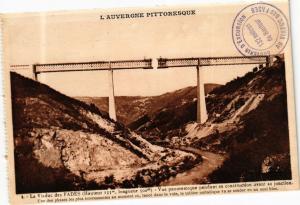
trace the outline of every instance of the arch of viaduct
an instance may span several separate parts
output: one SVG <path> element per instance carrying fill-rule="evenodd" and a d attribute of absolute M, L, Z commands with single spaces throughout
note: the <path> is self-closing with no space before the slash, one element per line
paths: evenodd
<path fill-rule="evenodd" d="M 218 57 L 200 58 L 161 58 L 157 59 L 158 63 L 157 69 L 167 69 L 175 67 L 193 67 L 197 69 L 197 122 L 202 123 L 206 122 L 208 117 L 206 107 L 204 87 L 204 77 L 201 71 L 201 67 L 208 66 L 232 65 L 255 64 L 264 64 L 269 67 L 273 60 L 273 56 L 232 56 L 230 57 Z M 142 60 L 133 60 L 111 61 L 88 62 L 76 63 L 69 63 L 47 64 L 34 64 L 32 67 L 33 80 L 34 78 L 38 82 L 38 75 L 42 73 L 56 72 L 91 71 L 109 71 L 110 75 L 110 79 L 109 110 L 109 115 L 111 119 L 117 120 L 116 114 L 116 110 L 114 88 L 114 77 L 113 70 L 140 69 L 153 69 L 152 63 L 152 59 L 144 59 Z"/>

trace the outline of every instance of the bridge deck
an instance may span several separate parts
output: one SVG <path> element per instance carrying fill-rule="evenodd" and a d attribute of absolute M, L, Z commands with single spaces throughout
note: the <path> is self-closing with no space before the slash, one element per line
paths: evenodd
<path fill-rule="evenodd" d="M 252 64 L 261 64 L 268 63 L 269 61 L 269 56 L 253 56 L 249 57 L 243 56 L 233 56 L 229 57 L 223 57 L 195 58 L 159 58 L 158 61 L 158 68 L 176 67 L 180 67 L 201 66 L 208 66 L 227 65 L 231 65 Z"/>
<path fill-rule="evenodd" d="M 111 61 L 104 61 L 94 62 L 72 63 L 68 63 L 46 64 L 38 64 L 34 65 L 34 69 L 36 73 L 55 72 L 60 72 L 81 71 L 92 71 L 107 70 L 130 69 L 152 69 L 152 59 L 145 59 L 141 60 L 133 60 Z"/>

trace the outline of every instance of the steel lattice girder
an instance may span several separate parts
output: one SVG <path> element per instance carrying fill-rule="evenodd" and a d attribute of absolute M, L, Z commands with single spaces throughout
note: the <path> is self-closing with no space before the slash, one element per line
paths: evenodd
<path fill-rule="evenodd" d="M 34 67 L 35 73 L 56 72 L 80 71 L 92 71 L 103 70 L 107 70 L 114 69 L 112 70 L 127 69 L 152 69 L 152 59 L 145 59 L 141 60 L 133 60 L 111 61 L 92 62 L 78 63 L 68 63 L 46 64 L 35 64 Z"/>
<path fill-rule="evenodd" d="M 239 57 L 219 57 L 199 58 L 173 58 L 169 59 L 165 58 L 159 58 L 158 61 L 158 68 L 179 67 L 202 66 L 209 66 L 226 65 L 230 65 L 251 64 L 261 64 L 268 63 L 269 61 L 269 56 L 251 56 L 247 57 L 241 56 L 237 56 Z"/>

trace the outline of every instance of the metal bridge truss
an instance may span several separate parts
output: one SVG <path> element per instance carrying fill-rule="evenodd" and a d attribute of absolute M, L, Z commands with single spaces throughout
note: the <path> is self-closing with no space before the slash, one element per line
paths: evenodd
<path fill-rule="evenodd" d="M 260 56 L 246 57 L 242 56 L 240 57 L 220 57 L 200 58 L 159 58 L 158 61 L 158 68 L 178 67 L 182 67 L 203 66 L 212 66 L 227 65 L 231 65 L 252 64 L 266 64 L 270 62 L 270 57 L 268 56 Z"/>
<path fill-rule="evenodd" d="M 272 58 L 269 56 L 253 56 L 249 57 L 243 56 L 233 56 L 229 57 L 225 57 L 193 58 L 158 58 L 158 69 L 170 68 L 175 67 L 197 67 L 197 122 L 202 123 L 206 122 L 208 116 L 207 112 L 205 99 L 204 78 L 201 72 L 201 66 L 210 66 L 231 65 L 254 64 L 265 64 L 269 66 L 271 62 Z"/>
<path fill-rule="evenodd" d="M 158 69 L 161 69 L 173 67 L 196 67 L 197 69 L 197 116 L 197 122 L 204 123 L 207 119 L 207 112 L 206 108 L 203 78 L 203 75 L 201 75 L 200 67 L 205 66 L 235 65 L 250 64 L 266 64 L 266 66 L 270 66 L 272 62 L 273 56 L 232 56 L 228 57 L 203 57 L 197 58 L 158 58 Z M 33 70 L 33 78 L 38 81 L 38 74 L 42 73 L 57 72 L 86 71 L 102 71 L 109 70 L 111 79 L 110 84 L 111 92 L 109 98 L 109 114 L 112 119 L 116 120 L 116 111 L 115 104 L 113 72 L 114 70 L 129 69 L 153 69 L 152 64 L 152 59 L 145 59 L 141 60 L 132 60 L 110 61 L 89 62 L 81 63 L 68 63 L 46 64 L 34 64 L 32 68 Z M 14 65 L 10 67 L 14 70 L 25 69 L 30 65 Z"/>
<path fill-rule="evenodd" d="M 129 69 L 152 69 L 152 59 L 144 59 L 142 60 L 132 60 L 110 61 L 91 62 L 79 63 L 69 63 L 47 64 L 37 64 L 33 65 L 33 71 L 34 79 L 38 81 L 38 74 L 42 73 L 59 72 L 85 71 L 109 71 L 110 77 L 109 85 L 110 89 L 109 98 L 109 115 L 111 119 L 117 120 L 116 113 L 115 99 L 114 88 L 114 83 L 113 72 L 114 70 Z"/>
<path fill-rule="evenodd" d="M 132 60 L 110 61 L 91 62 L 79 63 L 69 63 L 47 64 L 35 64 L 34 67 L 34 71 L 35 73 L 56 72 L 60 72 L 81 71 L 92 71 L 107 70 L 132 69 L 152 69 L 152 59 L 144 59 L 142 60 Z"/>

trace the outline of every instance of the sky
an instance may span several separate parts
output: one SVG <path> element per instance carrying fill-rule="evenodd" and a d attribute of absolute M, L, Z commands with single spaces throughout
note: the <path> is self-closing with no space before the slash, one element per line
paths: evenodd
<path fill-rule="evenodd" d="M 114 10 L 108 11 L 98 10 L 78 12 L 38 14 L 28 14 L 27 16 L 13 15 L 5 21 L 9 57 L 9 65 L 46 63 L 84 62 L 97 61 L 120 60 L 129 60 L 149 58 L 155 59 L 161 57 L 171 58 L 194 57 L 240 56 L 232 41 L 231 27 L 236 14 L 240 8 L 231 7 L 226 15 L 217 14 L 222 7 L 202 7 L 196 10 L 196 16 L 186 16 L 112 20 L 100 20 L 99 15 L 124 13 L 124 10 Z M 181 68 L 157 69 L 149 70 L 123 70 L 114 72 L 115 96 L 133 96 L 140 95 L 144 96 L 159 95 L 189 86 L 197 86 L 196 68 Z M 48 73 L 39 75 L 39 80 L 64 93 L 71 96 L 108 96 L 109 90 L 109 73 L 105 71 L 80 72 Z M 211 83 L 224 84 L 238 76 L 242 76 L 256 65 L 247 66 L 232 66 L 202 67 L 202 72 L 204 83 Z M 31 69 L 18 72 L 23 75 L 32 77 Z M 130 12 L 143 12 L 146 10 L 138 9 Z M 161 11 L 154 8 L 149 11 Z M 169 10 L 176 10 L 180 9 L 175 7 Z"/>

